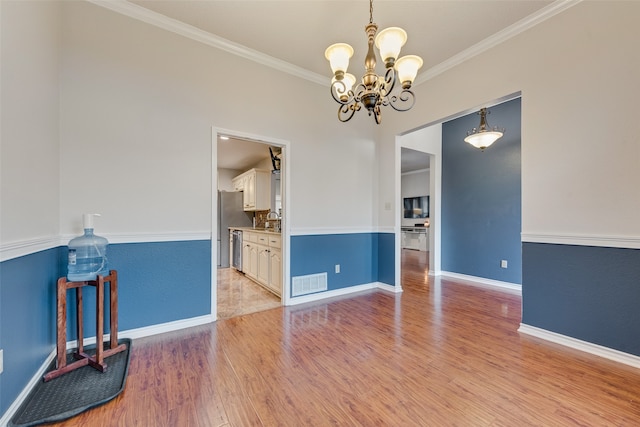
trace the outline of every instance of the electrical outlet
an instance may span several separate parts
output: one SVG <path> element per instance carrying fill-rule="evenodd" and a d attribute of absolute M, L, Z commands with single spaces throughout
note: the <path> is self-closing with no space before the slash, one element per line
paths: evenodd
<path fill-rule="evenodd" d="M 0 349 L 0 375 L 3 371 L 3 350 Z"/>
<path fill-rule="evenodd" d="M 508 261 L 506 260 L 501 260 L 500 267 L 505 269 L 508 268 Z"/>
<path fill-rule="evenodd" d="M 335 273 L 340 273 L 340 266 L 341 265 L 337 264 L 335 266 Z"/>

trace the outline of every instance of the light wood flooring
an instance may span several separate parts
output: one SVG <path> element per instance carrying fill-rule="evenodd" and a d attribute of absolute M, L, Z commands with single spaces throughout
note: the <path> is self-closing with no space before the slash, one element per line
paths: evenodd
<path fill-rule="evenodd" d="M 402 283 L 404 292 L 400 294 L 372 291 L 306 305 L 279 308 L 222 320 L 212 324 L 135 340 L 132 347 L 131 363 L 125 392 L 112 401 L 58 425 L 69 426 L 478 426 L 636 426 L 640 425 L 640 370 L 517 333 L 521 315 L 521 301 L 518 295 L 427 277 L 424 262 L 414 250 L 403 253 Z"/>
<path fill-rule="evenodd" d="M 246 277 L 241 273 L 232 268 L 217 269 L 217 305 L 218 319 L 224 319 L 279 307 L 281 306 L 281 302 L 280 298 Z"/>

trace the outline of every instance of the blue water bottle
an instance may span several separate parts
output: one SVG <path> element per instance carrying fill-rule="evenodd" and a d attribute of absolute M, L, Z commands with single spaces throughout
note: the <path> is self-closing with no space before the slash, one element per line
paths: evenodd
<path fill-rule="evenodd" d="M 72 239 L 68 245 L 68 269 L 67 280 L 76 282 L 96 280 L 98 275 L 107 276 L 109 272 L 106 255 L 108 243 L 108 239 L 93 234 L 94 228 L 92 219 L 100 214 L 84 214 L 83 219 L 84 235 Z"/>

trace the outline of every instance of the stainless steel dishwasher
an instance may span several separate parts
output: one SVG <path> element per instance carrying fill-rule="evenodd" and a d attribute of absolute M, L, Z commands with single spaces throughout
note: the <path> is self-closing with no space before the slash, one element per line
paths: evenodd
<path fill-rule="evenodd" d="M 243 271 L 242 260 L 242 252 L 243 238 L 241 230 L 234 230 L 232 233 L 232 266 L 237 270 L 241 272 Z"/>

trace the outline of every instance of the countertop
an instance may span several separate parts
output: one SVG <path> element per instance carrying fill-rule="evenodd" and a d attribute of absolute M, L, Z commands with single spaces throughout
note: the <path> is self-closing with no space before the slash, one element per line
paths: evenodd
<path fill-rule="evenodd" d="M 243 231 L 254 232 L 272 234 L 276 234 L 280 235 L 281 233 L 282 232 L 276 231 L 270 228 L 268 229 L 263 228 L 243 227 L 229 227 L 230 230 L 238 230 Z"/>
<path fill-rule="evenodd" d="M 401 226 L 401 231 L 421 232 L 425 232 L 425 234 L 429 227 L 419 226 Z"/>

